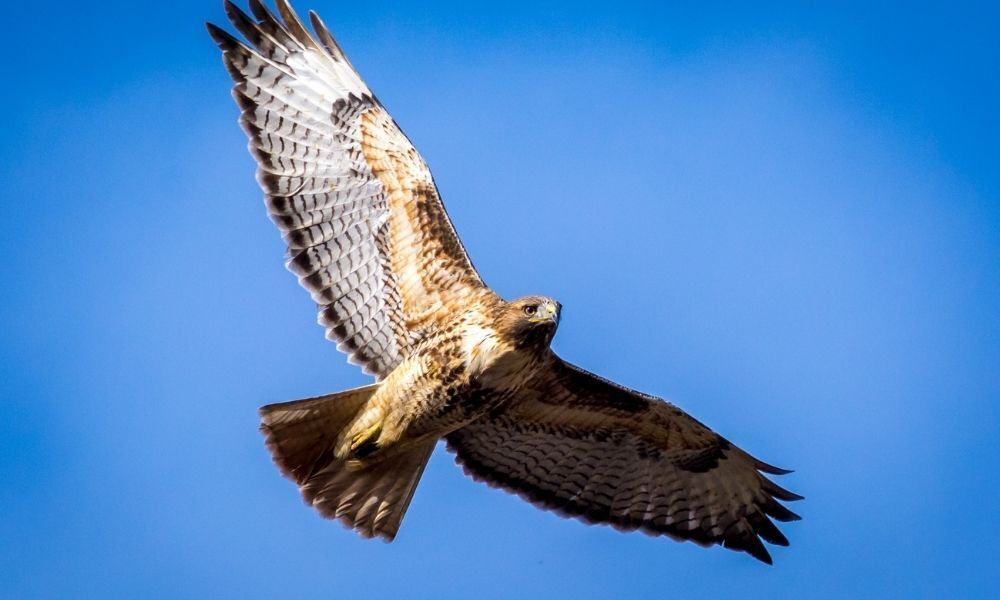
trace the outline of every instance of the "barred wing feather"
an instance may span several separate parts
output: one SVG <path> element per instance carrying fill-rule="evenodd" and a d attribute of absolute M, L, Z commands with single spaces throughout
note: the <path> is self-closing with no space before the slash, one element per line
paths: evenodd
<path fill-rule="evenodd" d="M 249 149 L 258 162 L 257 178 L 265 193 L 269 212 L 288 244 L 288 266 L 318 305 L 319 320 L 332 340 L 367 372 L 382 378 L 405 357 L 418 339 L 442 314 L 485 287 L 455 233 L 426 164 L 391 117 L 361 79 L 323 23 L 313 12 L 309 14 L 318 38 L 312 36 L 285 0 L 277 0 L 279 18 L 257 0 L 249 1 L 253 19 L 227 0 L 226 14 L 249 43 L 244 43 L 212 24 L 207 28 L 223 52 L 223 60 L 235 83 L 233 95 L 242 111 L 240 121 L 249 138 Z"/>
<path fill-rule="evenodd" d="M 770 520 L 793 521 L 799 517 L 778 503 L 802 498 L 775 484 L 761 472 L 777 475 L 788 473 L 753 458 L 675 406 L 618 385 L 569 364 L 552 355 L 549 368 L 534 378 L 503 408 L 446 436 L 449 449 L 457 454 L 456 459 L 473 478 L 513 492 L 538 506 L 591 523 L 607 523 L 624 530 L 638 530 L 706 545 L 717 544 L 747 553 L 769 564 L 771 559 L 761 540 L 787 546 L 787 539 Z"/>

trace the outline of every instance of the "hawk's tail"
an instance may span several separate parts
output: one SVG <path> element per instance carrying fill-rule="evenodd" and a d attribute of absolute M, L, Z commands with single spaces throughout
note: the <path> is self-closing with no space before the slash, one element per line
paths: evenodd
<path fill-rule="evenodd" d="M 406 451 L 360 467 L 335 457 L 334 450 L 338 437 L 377 388 L 377 384 L 342 392 L 303 400 L 265 406 L 260 409 L 262 429 L 275 462 L 285 475 L 297 483 L 306 501 L 328 518 L 336 518 L 366 537 L 380 536 L 389 541 L 394 538 L 428 459 L 435 445 L 434 440 L 422 443 Z"/>

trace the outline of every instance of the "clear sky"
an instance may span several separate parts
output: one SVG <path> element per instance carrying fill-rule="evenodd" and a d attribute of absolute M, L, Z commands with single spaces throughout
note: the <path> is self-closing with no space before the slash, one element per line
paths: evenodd
<path fill-rule="evenodd" d="M 299 1 L 298 9 L 318 8 L 364 76 L 430 163 L 459 233 L 486 281 L 507 297 L 537 292 L 559 298 L 565 308 L 556 351 L 587 369 L 673 401 L 765 461 L 797 470 L 780 483 L 808 497 L 793 507 L 805 520 L 782 527 L 793 545 L 772 549 L 774 568 L 742 555 L 566 521 L 465 477 L 442 447 L 435 453 L 395 543 L 368 542 L 309 510 L 272 465 L 257 430 L 257 406 L 362 385 L 367 379 L 324 339 L 309 299 L 282 266 L 282 242 L 266 215 L 219 55 L 202 23 L 224 20 L 220 1 L 16 3 L 6 6 L 1 167 L 0 290 L 0 589 L 5 597 L 239 598 L 284 596 L 342 598 L 982 597 L 996 585 L 1000 454 L 1000 15 L 986 3 L 858 3 L 818 9 L 794 2 L 749 8 L 697 1 L 656 8 L 633 3 L 412 3 Z"/>

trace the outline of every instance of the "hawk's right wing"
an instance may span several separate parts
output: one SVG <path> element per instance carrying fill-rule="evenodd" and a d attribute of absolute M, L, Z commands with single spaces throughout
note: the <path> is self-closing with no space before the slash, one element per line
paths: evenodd
<path fill-rule="evenodd" d="M 382 378 L 405 356 L 419 337 L 475 295 L 487 292 L 449 221 L 427 165 L 377 99 L 366 86 L 320 19 L 309 13 L 319 41 L 310 34 L 285 0 L 277 0 L 280 20 L 256 0 L 249 0 L 254 20 L 226 0 L 226 12 L 235 27 L 248 39 L 247 45 L 210 23 L 209 31 L 223 52 L 224 62 L 236 84 L 232 92 L 243 113 L 240 120 L 249 137 L 249 147 L 258 164 L 257 178 L 265 193 L 270 216 L 284 234 L 289 253 L 288 266 L 318 304 L 319 322 L 327 328 L 327 336 L 368 372 Z"/>
<path fill-rule="evenodd" d="M 800 518 L 777 502 L 802 499 L 767 479 L 761 472 L 779 475 L 787 472 L 753 458 L 676 407 L 660 399 L 635 392 L 566 363 L 552 354 L 549 366 L 526 385 L 506 406 L 446 436 L 449 449 L 458 454 L 456 459 L 473 478 L 513 492 L 537 506 L 592 523 L 607 523 L 624 530 L 638 530 L 706 545 L 715 544 L 746 552 L 769 564 L 772 559 L 759 538 L 776 545 L 788 545 L 787 539 L 770 520 L 789 521 Z"/>

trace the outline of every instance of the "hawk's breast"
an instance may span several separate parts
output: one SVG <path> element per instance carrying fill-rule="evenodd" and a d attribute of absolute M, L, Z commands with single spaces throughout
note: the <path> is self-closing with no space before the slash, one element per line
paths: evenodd
<path fill-rule="evenodd" d="M 472 323 L 465 330 L 462 337 L 462 355 L 469 378 L 484 388 L 499 391 L 513 391 L 520 388 L 531 376 L 532 366 L 535 361 L 532 353 L 515 348 L 513 344 L 503 339 L 493 328 Z"/>

